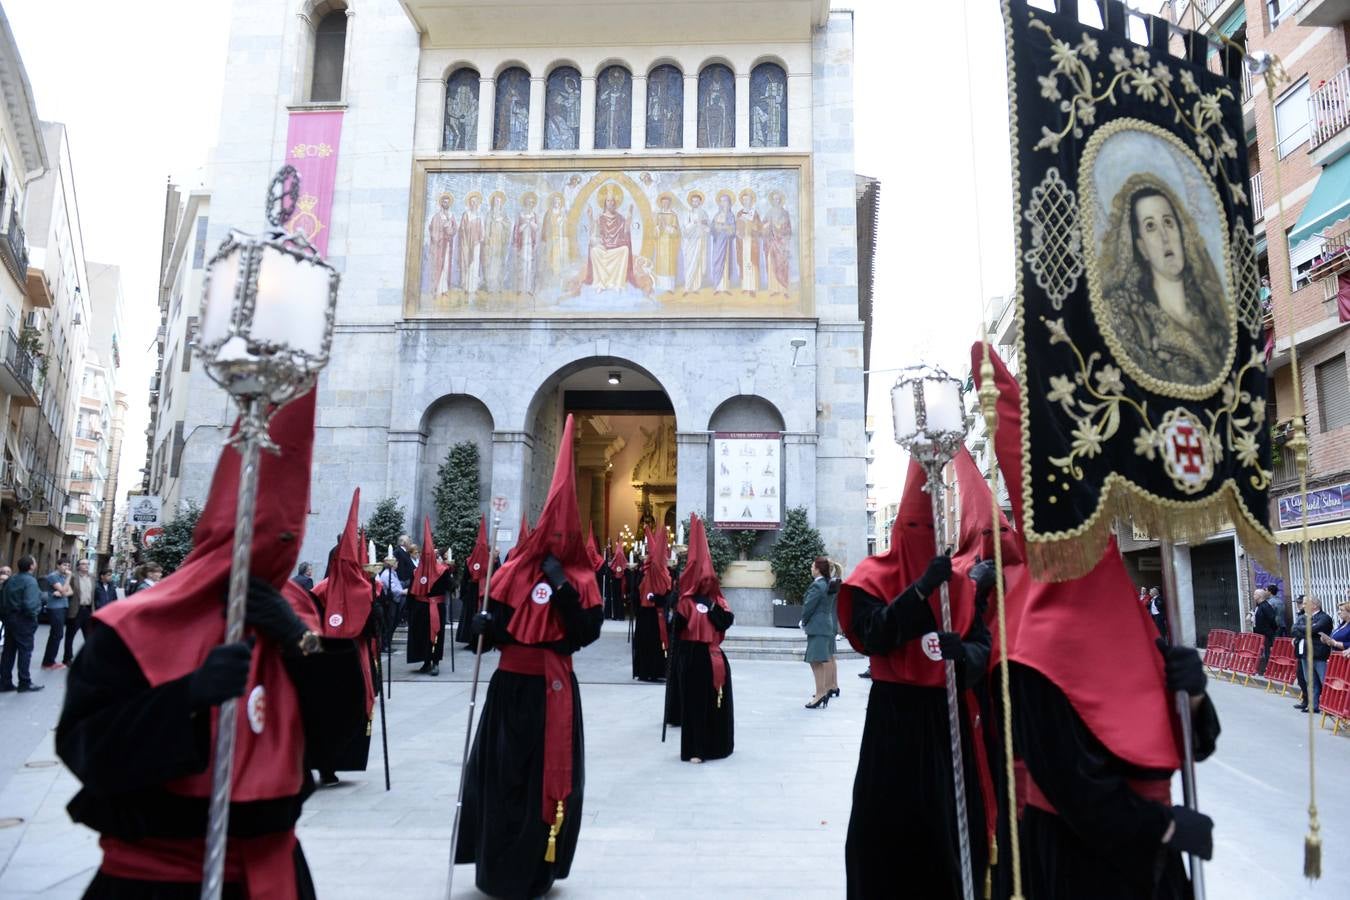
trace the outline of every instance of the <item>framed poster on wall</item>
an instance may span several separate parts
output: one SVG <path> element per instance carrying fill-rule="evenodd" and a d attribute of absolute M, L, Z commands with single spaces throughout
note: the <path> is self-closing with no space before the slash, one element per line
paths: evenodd
<path fill-rule="evenodd" d="M 715 527 L 746 530 L 772 530 L 781 527 L 782 453 L 782 435 L 777 432 L 715 432 L 713 436 L 713 499 L 711 517 Z"/>

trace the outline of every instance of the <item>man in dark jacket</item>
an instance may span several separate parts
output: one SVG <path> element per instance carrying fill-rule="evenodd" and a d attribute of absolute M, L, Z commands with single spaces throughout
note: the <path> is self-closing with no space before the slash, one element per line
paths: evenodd
<path fill-rule="evenodd" d="M 1255 598 L 1257 602 L 1253 611 L 1253 630 L 1264 637 L 1264 641 L 1259 666 L 1259 671 L 1264 672 L 1274 638 L 1279 634 L 1278 615 L 1268 592 L 1262 589 L 1257 589 Z"/>
<path fill-rule="evenodd" d="M 292 581 L 307 591 L 312 591 L 314 587 L 314 581 L 312 575 L 313 568 L 311 563 L 307 562 L 301 562 L 298 568 L 296 575 L 292 577 Z"/>
<path fill-rule="evenodd" d="M 32 573 L 35 565 L 34 556 L 24 555 L 18 562 L 18 572 L 7 580 L 0 595 L 0 613 L 5 629 L 5 641 L 3 651 L 0 655 L 0 692 L 15 690 L 12 674 L 17 660 L 18 676 L 17 691 L 30 692 L 41 690 L 43 686 L 31 682 L 30 667 L 41 597 L 37 582 Z"/>
<path fill-rule="evenodd" d="M 113 573 L 110 569 L 105 569 L 100 572 L 98 584 L 95 588 L 94 599 L 95 612 L 118 599 L 117 590 L 114 580 Z"/>
<path fill-rule="evenodd" d="M 396 574 L 406 591 L 411 585 L 414 571 L 416 567 L 416 563 L 410 552 L 412 545 L 410 537 L 406 535 L 401 535 L 394 549 L 394 553 L 396 561 Z"/>
<path fill-rule="evenodd" d="M 1299 599 L 1302 612 L 1295 621 L 1292 631 L 1295 653 L 1299 663 L 1297 671 L 1298 684 L 1302 692 L 1302 699 L 1294 707 L 1302 712 L 1308 712 L 1309 693 L 1306 683 L 1306 662 L 1305 652 L 1311 653 L 1313 662 L 1312 712 L 1320 712 L 1320 692 L 1331 648 L 1317 638 L 1321 634 L 1330 634 L 1333 628 L 1333 620 L 1322 610 L 1320 602 L 1316 597 L 1301 594 Z M 1313 638 L 1310 646 L 1305 647 L 1307 634 L 1307 620 L 1310 616 Z"/>

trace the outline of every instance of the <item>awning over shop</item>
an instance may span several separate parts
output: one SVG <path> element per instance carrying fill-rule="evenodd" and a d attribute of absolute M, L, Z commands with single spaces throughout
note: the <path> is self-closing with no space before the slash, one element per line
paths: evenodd
<path fill-rule="evenodd" d="M 1350 216 L 1350 154 L 1340 158 L 1324 169 L 1302 213 L 1289 234 L 1289 246 L 1292 250 L 1339 220 Z"/>
<path fill-rule="evenodd" d="M 1343 537 L 1350 537 L 1350 519 L 1342 521 L 1308 526 L 1308 537 L 1310 541 L 1328 540 Z M 1291 528 L 1275 531 L 1274 536 L 1278 544 L 1284 545 L 1297 543 L 1301 540 L 1302 528 Z"/>

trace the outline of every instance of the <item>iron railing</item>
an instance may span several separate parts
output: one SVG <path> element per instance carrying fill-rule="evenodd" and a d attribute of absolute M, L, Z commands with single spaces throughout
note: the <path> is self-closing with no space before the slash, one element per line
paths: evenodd
<path fill-rule="evenodd" d="M 4 363 L 14 376 L 34 394 L 38 393 L 35 377 L 37 367 L 33 356 L 21 346 L 18 336 L 12 330 L 5 333 L 3 355 Z"/>
<path fill-rule="evenodd" d="M 22 285 L 26 285 L 28 262 L 28 251 L 25 234 L 21 224 L 16 202 L 11 208 L 8 225 L 0 242 L 0 256 L 13 277 Z"/>
<path fill-rule="evenodd" d="M 1262 174 L 1258 172 L 1250 177 L 1250 198 L 1254 221 L 1261 221 L 1264 217 L 1264 199 Z"/>
<path fill-rule="evenodd" d="M 1346 66 L 1309 95 L 1310 126 L 1309 147 L 1314 148 L 1333 137 L 1350 124 L 1350 66 Z"/>

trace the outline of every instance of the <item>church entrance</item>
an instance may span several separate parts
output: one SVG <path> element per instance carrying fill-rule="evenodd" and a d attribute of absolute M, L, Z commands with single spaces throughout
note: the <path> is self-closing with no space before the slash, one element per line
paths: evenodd
<path fill-rule="evenodd" d="M 556 455 L 558 438 L 568 413 L 576 418 L 575 458 L 578 505 L 584 529 L 589 522 L 602 546 L 622 539 L 626 549 L 643 536 L 643 527 L 665 526 L 675 533 L 677 468 L 676 423 L 673 407 L 663 387 L 645 371 L 627 361 L 587 359 L 561 371 L 536 396 L 532 463 L 528 481 L 526 506 L 533 524 L 545 500 Z"/>

